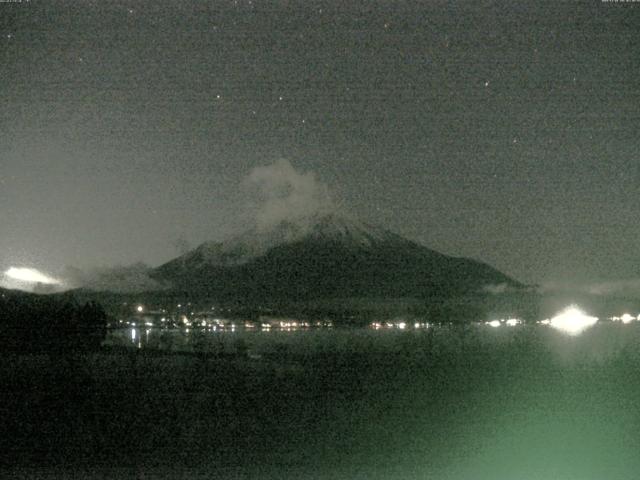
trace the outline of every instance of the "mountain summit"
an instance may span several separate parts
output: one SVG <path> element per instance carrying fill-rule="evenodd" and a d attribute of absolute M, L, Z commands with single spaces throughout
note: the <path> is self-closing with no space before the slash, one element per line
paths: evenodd
<path fill-rule="evenodd" d="M 283 222 L 269 229 L 252 229 L 225 242 L 208 242 L 185 254 L 157 268 L 153 274 L 156 279 L 171 283 L 178 289 L 227 298 L 261 299 L 275 297 L 296 300 L 316 298 L 355 297 L 412 297 L 423 298 L 471 293 L 494 285 L 521 286 L 518 282 L 485 264 L 474 260 L 447 256 L 413 242 L 383 228 L 367 224 L 344 215 L 331 214 L 305 218 L 295 222 Z"/>

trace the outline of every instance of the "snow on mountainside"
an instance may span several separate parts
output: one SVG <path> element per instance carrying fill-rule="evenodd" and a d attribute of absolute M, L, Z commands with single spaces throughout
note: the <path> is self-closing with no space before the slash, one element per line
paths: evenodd
<path fill-rule="evenodd" d="M 355 246 L 370 247 L 376 244 L 398 242 L 404 243 L 409 242 L 399 236 L 379 227 L 366 224 L 345 215 L 335 214 L 310 217 L 294 222 L 283 222 L 271 228 L 262 230 L 255 227 L 224 242 L 208 242 L 204 243 L 192 251 L 172 261 L 196 269 L 209 265 L 224 266 L 234 266 L 241 265 L 263 255 L 276 246 L 297 242 L 302 240 L 323 241 L 338 243 Z"/>
<path fill-rule="evenodd" d="M 364 223 L 352 218 L 336 214 L 332 214 L 318 218 L 316 222 L 312 224 L 308 232 L 309 239 L 328 241 L 343 242 L 353 243 L 355 245 L 370 247 L 376 244 L 391 242 L 405 241 L 402 237 L 382 228 Z"/>

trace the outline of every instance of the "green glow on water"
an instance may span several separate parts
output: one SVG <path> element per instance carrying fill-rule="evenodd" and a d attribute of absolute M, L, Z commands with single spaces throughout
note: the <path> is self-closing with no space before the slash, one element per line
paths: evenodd
<path fill-rule="evenodd" d="M 50 459 L 65 451 L 89 465 L 104 465 L 103 450 L 119 466 L 131 464 L 144 467 L 150 478 L 285 478 L 318 479 L 568 480 L 635 479 L 640 468 L 640 410 L 637 405 L 640 394 L 640 323 L 611 322 L 596 325 L 575 337 L 544 326 L 520 326 L 512 328 L 475 327 L 385 331 L 367 330 L 306 332 L 242 337 L 253 357 L 229 360 L 182 355 L 145 355 L 145 349 L 132 349 L 130 354 L 102 354 L 91 356 L 76 372 L 60 374 L 46 358 L 16 357 L 0 365 L 0 379 L 15 387 L 17 371 L 28 388 L 19 394 L 30 402 L 9 397 L 16 420 L 10 443 L 2 444 L 9 455 L 16 444 L 21 455 L 46 453 Z M 67 435 L 47 444 L 36 444 L 24 433 L 24 425 L 45 426 L 52 432 L 64 427 Z M 71 389 L 59 382 L 93 386 L 91 391 L 82 390 L 67 403 L 54 403 Z M 56 416 L 42 416 L 43 409 L 28 408 L 51 401 L 56 405 Z M 98 437 L 92 430 L 97 421 L 103 423 Z M 60 458 L 62 469 L 70 468 L 67 457 Z M 74 419 L 67 425 L 59 425 L 58 418 Z"/>
<path fill-rule="evenodd" d="M 476 347 L 486 340 L 483 335 L 465 339 L 458 336 L 438 339 L 443 353 L 423 370 L 410 367 L 387 392 L 376 397 L 382 403 L 372 406 L 373 395 L 357 406 L 338 408 L 339 420 L 333 423 L 335 437 L 342 439 L 336 448 L 326 436 L 322 456 L 311 460 L 318 469 L 303 478 L 444 479 L 458 480 L 565 479 L 570 480 L 635 479 L 640 468 L 640 412 L 636 402 L 640 395 L 640 380 L 635 373 L 640 365 L 638 330 L 622 330 L 613 325 L 604 325 L 576 337 L 568 337 L 547 329 L 538 329 L 523 335 L 504 332 L 494 338 L 487 349 Z M 469 357 L 449 356 L 452 352 L 466 353 Z"/>

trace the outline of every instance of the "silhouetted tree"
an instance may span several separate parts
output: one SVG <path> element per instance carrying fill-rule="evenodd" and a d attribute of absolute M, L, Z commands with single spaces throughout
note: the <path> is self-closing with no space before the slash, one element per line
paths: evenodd
<path fill-rule="evenodd" d="M 19 353 L 38 353 L 61 354 L 95 350 L 99 348 L 106 335 L 107 316 L 101 306 L 93 301 L 81 306 L 70 300 L 64 300 L 57 297 L 32 295 L 14 294 L 0 298 L 0 345 L 2 349 Z"/>

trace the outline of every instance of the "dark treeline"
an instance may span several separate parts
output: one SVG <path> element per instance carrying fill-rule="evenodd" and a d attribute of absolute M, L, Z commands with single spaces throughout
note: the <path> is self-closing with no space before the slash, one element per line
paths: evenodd
<path fill-rule="evenodd" d="M 18 294 L 3 294 L 0 298 L 0 350 L 17 353 L 40 353 L 63 354 L 73 352 L 94 350 L 99 348 L 106 335 L 107 317 L 102 307 L 96 301 L 80 304 L 71 297 Z"/>

